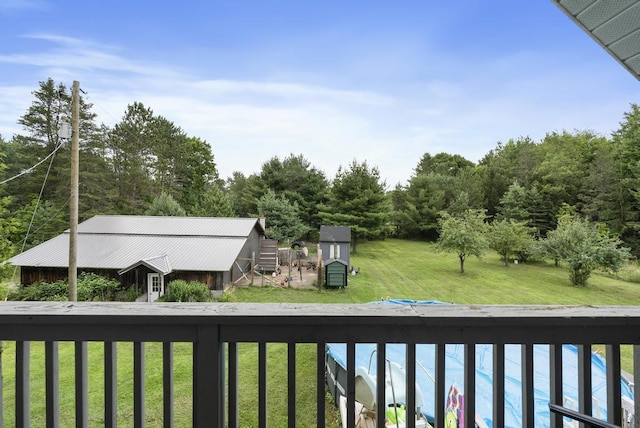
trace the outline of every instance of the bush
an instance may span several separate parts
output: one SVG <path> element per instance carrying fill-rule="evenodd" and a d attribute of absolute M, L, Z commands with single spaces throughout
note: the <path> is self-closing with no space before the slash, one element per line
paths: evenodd
<path fill-rule="evenodd" d="M 8 298 L 9 300 L 30 301 L 63 301 L 68 300 L 68 283 L 65 281 L 57 281 L 53 283 L 38 282 L 28 286 L 24 286 L 16 288 L 10 291 Z"/>
<path fill-rule="evenodd" d="M 183 280 L 174 280 L 167 285 L 167 292 L 163 300 L 169 302 L 208 302 L 212 300 L 210 291 L 205 284 L 195 281 L 187 282 Z"/>
<path fill-rule="evenodd" d="M 135 302 L 138 297 L 143 294 L 135 285 L 131 285 L 123 289 L 119 289 L 116 293 L 115 298 L 116 301 L 125 302 Z"/>
<path fill-rule="evenodd" d="M 78 276 L 77 287 L 77 301 L 110 301 L 115 300 L 117 294 L 120 289 L 120 285 L 118 281 L 108 279 L 92 273 L 82 273 Z M 53 283 L 38 282 L 28 286 L 22 286 L 9 291 L 8 300 L 33 301 L 64 301 L 68 300 L 68 281 L 61 280 Z"/>
<path fill-rule="evenodd" d="M 116 297 L 116 294 L 120 288 L 120 284 L 117 280 L 108 279 L 92 273 L 87 273 L 83 272 L 78 277 L 77 285 L 78 283 L 77 293 L 78 301 L 114 301 Z"/>

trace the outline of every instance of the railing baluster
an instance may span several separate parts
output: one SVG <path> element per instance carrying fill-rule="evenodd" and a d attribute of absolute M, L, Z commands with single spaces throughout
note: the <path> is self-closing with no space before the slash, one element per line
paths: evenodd
<path fill-rule="evenodd" d="M 592 417 L 592 367 L 591 344 L 583 344 L 578 346 L 578 380 L 579 402 L 579 412 Z"/>
<path fill-rule="evenodd" d="M 47 341 L 45 344 L 45 378 L 46 400 L 46 424 L 48 428 L 60 427 L 60 411 L 59 388 L 59 361 L 58 342 Z"/>
<path fill-rule="evenodd" d="M 533 344 L 523 344 L 521 347 L 522 391 L 522 422 L 524 427 L 534 427 L 534 373 L 533 350 Z"/>
<path fill-rule="evenodd" d="M 3 357 L 2 359 L 3 349 L 3 343 L 0 339 L 0 427 L 4 427 L 4 406 L 3 393 L 4 389 L 3 384 L 3 376 L 2 363 Z"/>
<path fill-rule="evenodd" d="M 194 342 L 193 361 L 193 383 L 194 387 L 193 408 L 193 426 L 197 427 L 206 426 L 224 426 L 224 381 L 223 376 L 224 366 L 224 348 L 220 340 L 218 326 L 201 325 L 196 327 L 198 340 Z"/>
<path fill-rule="evenodd" d="M 316 375 L 317 401 L 316 405 L 317 409 L 317 428 L 324 428 L 326 424 L 325 421 L 325 387 L 326 383 L 325 378 L 325 362 L 326 342 L 317 342 Z"/>
<path fill-rule="evenodd" d="M 633 345 L 633 383 L 634 397 L 640 397 L 638 393 L 640 390 L 640 345 Z M 634 417 L 633 415 L 634 425 L 633 423 L 634 428 L 640 428 L 640 399 L 634 399 Z"/>
<path fill-rule="evenodd" d="M 295 428 L 296 424 L 296 343 L 288 343 L 288 383 L 288 426 L 291 428 Z"/>
<path fill-rule="evenodd" d="M 259 378 L 259 388 L 258 421 L 259 427 L 266 428 L 268 419 L 267 410 L 268 412 L 267 403 L 267 344 L 261 341 L 258 345 L 258 356 Z"/>
<path fill-rule="evenodd" d="M 346 366 L 347 377 L 346 384 L 346 397 L 347 427 L 351 427 L 355 426 L 355 353 L 356 347 L 355 342 L 351 341 L 347 343 Z"/>
<path fill-rule="evenodd" d="M 416 410 L 416 343 L 410 343 L 406 345 L 407 347 L 406 367 L 407 401 L 407 428 L 415 428 Z"/>
<path fill-rule="evenodd" d="M 475 371 L 476 351 L 475 344 L 464 344 L 464 357 L 465 361 L 464 366 L 464 416 L 466 425 L 472 427 L 475 420 Z"/>
<path fill-rule="evenodd" d="M 144 352 L 145 348 L 145 342 L 133 342 L 133 360 L 134 406 L 134 427 L 139 428 L 143 428 L 145 425 L 145 360 Z"/>
<path fill-rule="evenodd" d="M 386 358 L 386 347 L 385 343 L 378 343 L 376 347 L 377 348 L 376 355 L 376 399 L 377 405 L 376 414 L 377 428 L 383 428 L 385 425 L 385 413 L 388 408 L 385 395 L 385 388 L 386 384 L 385 380 Z"/>
<path fill-rule="evenodd" d="M 549 346 L 549 353 L 550 401 L 553 404 L 563 405 L 563 358 L 562 354 L 563 344 L 553 344 Z M 551 428 L 563 428 L 563 417 L 551 411 L 550 418 Z"/>
<path fill-rule="evenodd" d="M 493 420 L 493 426 L 498 427 L 504 426 L 505 382 L 505 344 L 495 344 L 493 347 Z"/>
<path fill-rule="evenodd" d="M 88 428 L 88 364 L 87 360 L 88 356 L 87 347 L 87 343 L 78 341 L 75 344 L 75 399 L 76 407 L 75 411 L 76 417 L 76 428 Z"/>
<path fill-rule="evenodd" d="M 117 342 L 104 342 L 104 383 L 105 387 L 104 396 L 104 409 L 105 427 L 110 428 L 117 428 Z"/>
<path fill-rule="evenodd" d="M 15 355 L 16 361 L 15 368 L 16 372 L 15 379 L 16 384 L 15 393 L 15 417 L 16 427 L 21 427 L 28 428 L 30 425 L 30 341 L 16 341 L 16 351 Z"/>
<path fill-rule="evenodd" d="M 621 382 L 620 345 L 614 344 L 606 345 L 606 361 L 607 383 L 607 421 L 618 426 L 622 424 Z"/>
<path fill-rule="evenodd" d="M 445 366 L 446 344 L 437 344 L 436 347 L 435 370 L 436 381 L 435 390 L 435 411 L 434 428 L 444 428 L 445 404 Z"/>
<path fill-rule="evenodd" d="M 173 428 L 174 424 L 174 385 L 173 362 L 173 342 L 164 342 L 163 345 L 163 424 L 164 428 Z"/>
<path fill-rule="evenodd" d="M 228 350 L 228 412 L 228 428 L 238 428 L 238 342 L 230 342 L 227 344 Z"/>

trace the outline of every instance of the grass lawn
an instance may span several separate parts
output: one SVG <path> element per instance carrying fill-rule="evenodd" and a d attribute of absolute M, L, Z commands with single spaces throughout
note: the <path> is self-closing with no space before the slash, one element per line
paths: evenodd
<path fill-rule="evenodd" d="M 504 267 L 498 255 L 491 253 L 481 260 L 475 258 L 465 261 L 465 274 L 459 274 L 459 264 L 456 254 L 436 253 L 430 243 L 388 239 L 381 242 L 359 243 L 357 254 L 351 254 L 351 265 L 361 268 L 358 276 L 349 276 L 349 285 L 343 290 L 300 290 L 278 287 L 242 287 L 226 295 L 227 300 L 236 302 L 349 303 L 362 303 L 389 298 L 401 298 L 471 304 L 640 305 L 640 285 L 596 274 L 592 275 L 586 287 L 578 288 L 571 285 L 567 269 L 555 268 L 552 263 L 521 264 Z M 297 426 L 314 426 L 315 419 L 315 345 L 297 345 Z M 286 368 L 286 344 L 268 344 L 268 359 L 270 426 L 286 426 L 287 373 Z M 257 344 L 241 344 L 239 350 L 241 427 L 257 426 Z M 175 401 L 176 427 L 191 426 L 191 372 L 192 352 L 190 344 L 176 344 L 174 352 Z M 146 345 L 146 418 L 148 427 L 161 426 L 162 402 L 161 344 L 150 343 Z M 132 344 L 120 344 L 118 348 L 119 398 L 119 426 L 131 426 L 133 414 Z M 89 344 L 89 374 L 90 426 L 103 426 L 103 391 L 102 344 Z M 62 426 L 72 426 L 74 422 L 73 399 L 73 344 L 60 343 L 60 370 Z M 44 345 L 33 342 L 31 368 L 32 426 L 44 426 Z M 4 423 L 6 427 L 13 427 L 15 345 L 5 341 L 2 357 L 4 389 Z M 336 409 L 327 402 L 327 420 L 329 426 L 338 426 Z M 623 369 L 631 371 L 631 354 L 629 349 L 623 349 Z"/>
<path fill-rule="evenodd" d="M 431 243 L 389 239 L 385 241 L 362 243 L 358 245 L 358 253 L 351 255 L 351 265 L 361 268 L 357 276 L 349 276 L 349 284 L 344 290 L 309 290 L 305 291 L 276 287 L 243 287 L 228 296 L 230 301 L 247 302 L 274 302 L 363 303 L 389 298 L 402 298 L 420 300 L 434 300 L 464 304 L 507 304 L 616 305 L 640 305 L 640 284 L 627 282 L 596 274 L 592 275 L 586 287 L 576 287 L 571 284 L 567 270 L 562 267 L 555 268 L 553 263 L 518 264 L 505 267 L 497 254 L 489 253 L 484 259 L 470 258 L 465 263 L 465 273 L 460 275 L 458 258 L 455 254 L 437 253 Z"/>

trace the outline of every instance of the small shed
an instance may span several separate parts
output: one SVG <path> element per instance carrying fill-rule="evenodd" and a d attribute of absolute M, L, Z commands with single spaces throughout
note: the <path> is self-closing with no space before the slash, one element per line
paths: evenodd
<path fill-rule="evenodd" d="M 331 226 L 321 225 L 320 230 L 319 245 L 322 252 L 322 256 L 325 266 L 326 266 L 329 261 L 336 259 L 343 260 L 348 267 L 350 263 L 350 247 L 351 235 L 349 226 Z"/>
<path fill-rule="evenodd" d="M 325 287 L 329 288 L 338 287 L 343 287 L 347 286 L 348 270 L 348 265 L 345 261 L 338 259 L 334 259 L 326 262 L 325 267 Z"/>
<path fill-rule="evenodd" d="M 330 226 L 322 225 L 320 229 L 320 236 L 319 245 L 322 256 L 322 263 L 324 271 L 324 283 L 326 288 L 335 287 L 343 287 L 347 285 L 350 260 L 350 245 L 351 235 L 349 226 Z"/>

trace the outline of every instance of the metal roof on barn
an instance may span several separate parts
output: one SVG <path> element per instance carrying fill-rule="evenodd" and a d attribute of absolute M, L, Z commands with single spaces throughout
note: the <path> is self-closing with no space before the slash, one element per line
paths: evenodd
<path fill-rule="evenodd" d="M 599 44 L 635 77 L 640 80 L 640 0 L 552 0 L 557 6 Z"/>
<path fill-rule="evenodd" d="M 247 237 L 258 222 L 257 218 L 190 217 L 160 216 L 152 216 L 98 215 L 78 225 L 78 233 L 114 234 L 143 235 L 186 236 Z"/>
<path fill-rule="evenodd" d="M 263 232 L 259 219 L 237 218 L 209 218 L 130 216 L 96 216 L 78 225 L 78 254 L 77 264 L 79 268 L 112 269 L 125 269 L 142 261 L 155 261 L 161 255 L 170 263 L 170 270 L 203 271 L 225 271 L 230 269 L 254 227 Z M 18 266 L 49 267 L 67 267 L 69 263 L 69 230 L 60 235 L 10 259 L 11 263 Z"/>
<path fill-rule="evenodd" d="M 349 226 L 331 226 L 321 225 L 320 230 L 320 234 L 319 238 L 320 242 L 336 242 L 349 243 L 351 240 L 351 234 Z"/>

